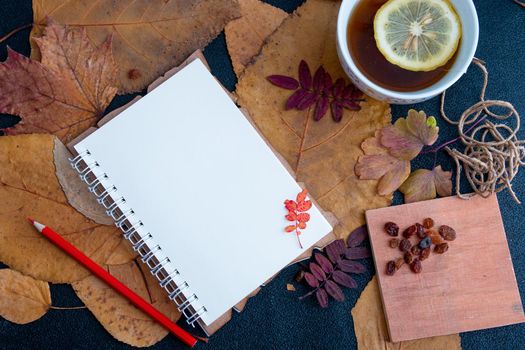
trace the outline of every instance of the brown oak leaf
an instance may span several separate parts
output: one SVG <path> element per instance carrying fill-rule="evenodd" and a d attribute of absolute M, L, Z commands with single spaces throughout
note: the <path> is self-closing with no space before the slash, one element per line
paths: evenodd
<path fill-rule="evenodd" d="M 438 193 L 441 197 L 450 196 L 452 192 L 452 183 L 451 179 L 452 173 L 449 171 L 444 171 L 441 166 L 437 166 L 433 170 L 421 169 L 414 171 L 399 189 L 404 195 L 405 203 L 409 203 L 436 198 Z"/>
<path fill-rule="evenodd" d="M 226 41 L 233 67 L 237 77 L 240 77 L 246 66 L 259 52 L 264 43 L 265 39 L 277 28 L 288 15 L 285 11 L 277 8 L 258 0 L 239 0 L 241 17 L 228 23 L 225 28 Z"/>
<path fill-rule="evenodd" d="M 32 135 L 6 136 L 0 138 L 0 260 L 14 269 L 38 279 L 56 283 L 69 283 L 86 277 L 89 273 L 65 253 L 51 243 L 35 230 L 26 218 L 31 217 L 48 225 L 99 264 L 119 264 L 132 260 L 134 257 L 122 235 L 116 227 L 98 224 L 88 219 L 70 206 L 56 176 L 53 152 L 56 138 L 50 135 L 34 134 Z"/>
<path fill-rule="evenodd" d="M 321 0 L 309 0 L 292 15 L 283 21 L 282 25 L 268 38 L 260 54 L 251 65 L 246 68 L 237 85 L 238 103 L 246 109 L 261 132 L 290 165 L 295 172 L 297 180 L 305 183 L 311 194 L 325 210 L 330 211 L 340 220 L 333 232 L 340 237 L 345 237 L 354 229 L 364 223 L 364 210 L 386 206 L 390 203 L 390 198 L 377 195 L 376 189 L 377 181 L 359 181 L 354 173 L 354 165 L 361 152 L 360 145 L 366 138 L 374 135 L 375 131 L 391 122 L 389 104 L 367 97 L 360 111 L 343 110 L 344 117 L 341 123 L 335 123 L 328 117 L 317 122 L 313 120 L 314 107 L 307 111 L 291 110 L 285 111 L 285 104 L 290 90 L 278 89 L 267 81 L 266 77 L 276 73 L 296 77 L 298 61 L 305 60 L 313 67 L 323 66 L 334 78 L 345 77 L 336 52 L 336 19 L 340 3 Z"/>
<path fill-rule="evenodd" d="M 91 275 L 71 285 L 79 297 L 102 325 L 114 338 L 133 346 L 142 347 L 151 346 L 164 338 L 169 333 L 166 329 L 134 306 L 125 298 L 95 276 Z M 169 300 L 166 293 L 141 262 L 133 261 L 126 264 L 109 266 L 109 272 L 140 296 L 155 307 L 175 323 L 181 315 L 173 302 Z"/>
<path fill-rule="evenodd" d="M 171 68 L 179 64 L 194 51 L 203 47 L 219 34 L 227 22 L 239 16 L 239 6 L 236 0 L 103 0 L 83 1 L 41 0 L 33 2 L 33 30 L 31 34 L 32 58 L 37 59 L 41 56 L 34 39 L 42 34 L 49 16 L 59 23 L 85 29 L 88 39 L 96 45 L 101 45 L 109 35 L 113 37 L 112 47 L 114 56 L 119 68 L 117 85 L 120 93 L 138 92 L 144 89 L 152 82 Z"/>
<path fill-rule="evenodd" d="M 11 269 L 0 269 L 0 316 L 12 322 L 19 324 L 25 324 L 37 320 L 47 312 L 51 305 L 51 296 L 48 282 L 36 280 Z"/>
<path fill-rule="evenodd" d="M 0 65 L 0 112 L 18 115 L 22 119 L 20 123 L 7 130 L 6 134 L 35 133 L 49 133 L 57 135 L 61 140 L 66 142 L 77 136 L 95 123 L 102 115 L 117 91 L 115 87 L 116 69 L 111 51 L 111 38 L 98 47 L 92 45 L 86 35 L 85 29 L 67 28 L 51 22 L 46 29 L 43 37 L 35 40 L 42 52 L 41 62 L 29 59 L 9 49 L 7 60 Z"/>

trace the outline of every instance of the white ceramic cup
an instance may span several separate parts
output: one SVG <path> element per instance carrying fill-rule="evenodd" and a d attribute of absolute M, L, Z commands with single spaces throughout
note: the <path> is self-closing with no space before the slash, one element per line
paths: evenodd
<path fill-rule="evenodd" d="M 479 28 L 477 13 L 474 4 L 472 0 L 449 0 L 456 10 L 460 18 L 462 26 L 462 36 L 457 57 L 449 72 L 448 72 L 436 83 L 426 88 L 417 91 L 405 92 L 396 91 L 387 89 L 376 84 L 367 78 L 356 66 L 349 50 L 347 37 L 348 33 L 348 24 L 354 8 L 359 2 L 365 0 L 343 0 L 339 12 L 337 22 L 337 49 L 340 61 L 346 73 L 352 81 L 361 91 L 374 98 L 395 104 L 412 104 L 421 102 L 437 96 L 456 82 L 467 70 L 474 56 L 478 44 Z"/>

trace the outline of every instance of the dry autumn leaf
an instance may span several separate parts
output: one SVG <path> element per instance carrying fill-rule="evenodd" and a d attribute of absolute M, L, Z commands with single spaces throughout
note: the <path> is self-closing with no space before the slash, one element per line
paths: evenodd
<path fill-rule="evenodd" d="M 47 312 L 51 305 L 51 296 L 49 286 L 47 282 L 37 280 L 10 269 L 0 269 L 0 316 L 12 322 L 19 324 L 25 324 L 37 320 Z"/>
<path fill-rule="evenodd" d="M 151 346 L 165 337 L 169 333 L 166 329 L 134 306 L 130 302 L 94 276 L 89 276 L 84 279 L 71 284 L 79 297 L 109 333 L 118 340 L 133 346 L 142 347 Z M 121 265 L 109 266 L 109 272 L 135 292 L 158 309 L 175 323 L 181 316 L 173 302 L 168 299 L 166 293 L 160 287 L 158 283 L 144 267 L 139 266 L 139 262 L 134 261 Z"/>
<path fill-rule="evenodd" d="M 129 261 L 134 257 L 118 229 L 113 226 L 100 225 L 86 218 L 69 205 L 56 176 L 53 153 L 56 138 L 50 135 L 35 134 L 31 135 L 7 136 L 0 138 L 0 260 L 14 269 L 38 279 L 58 283 L 68 283 L 81 279 L 90 274 L 65 253 L 50 243 L 27 222 L 26 217 L 32 217 L 42 221 L 54 229 L 79 249 L 100 264 L 115 263 L 123 263 Z"/>
<path fill-rule="evenodd" d="M 259 52 L 264 43 L 265 39 L 277 28 L 288 15 L 285 11 L 284 11 L 258 0 L 239 0 L 241 17 L 228 23 L 225 28 L 225 33 L 227 46 L 235 73 L 239 77 L 249 63 Z"/>
<path fill-rule="evenodd" d="M 35 25 L 31 34 L 31 39 L 37 37 L 43 32 L 46 22 L 46 18 L 50 17 L 60 23 L 86 29 L 89 40 L 99 46 L 109 36 L 113 36 L 113 53 L 119 68 L 118 85 L 120 93 L 138 92 L 146 87 L 159 76 L 180 63 L 195 50 L 204 46 L 220 33 L 227 22 L 239 16 L 239 6 L 235 0 L 122 0 L 69 1 L 58 0 L 34 0 L 33 5 L 33 17 Z M 38 48 L 32 41 L 32 58 L 38 59 L 40 55 Z"/>
<path fill-rule="evenodd" d="M 438 193 L 441 197 L 450 196 L 452 192 L 452 183 L 451 179 L 452 173 L 448 171 L 444 171 L 441 166 L 437 166 L 433 170 L 421 169 L 414 171 L 399 189 L 404 195 L 405 203 L 409 203 L 436 198 Z"/>
<path fill-rule="evenodd" d="M 431 116 L 427 118 L 425 112 L 421 111 L 418 112 L 412 109 L 410 109 L 406 118 L 399 118 L 393 125 L 383 128 L 381 132 L 381 143 L 389 152 L 394 157 L 405 160 L 411 160 L 417 156 L 424 146 L 429 146 L 435 143 L 438 137 L 439 129 L 436 125 L 435 118 Z"/>
<path fill-rule="evenodd" d="M 352 311 L 352 315 L 354 322 L 354 328 L 358 344 L 358 350 L 380 349 L 389 350 L 418 350 L 422 349 L 429 350 L 439 350 L 446 349 L 448 350 L 461 349 L 460 338 L 459 334 L 444 336 L 434 337 L 422 339 L 392 343 L 388 341 L 388 334 L 386 322 L 383 311 L 379 289 L 377 281 L 377 277 L 374 277 L 365 288 Z"/>
<path fill-rule="evenodd" d="M 77 136 L 99 119 L 117 91 L 115 87 L 116 70 L 111 51 L 111 40 L 107 40 L 98 47 L 92 45 L 86 35 L 85 30 L 67 28 L 50 22 L 42 37 L 36 40 L 42 54 L 42 62 L 31 60 L 9 49 L 7 61 L 0 65 L 0 112 L 18 115 L 22 119 L 20 123 L 7 130 L 6 134 L 35 133 L 49 133 L 57 135 L 61 140 L 66 142 Z"/>
<path fill-rule="evenodd" d="M 285 111 L 284 106 L 289 94 L 287 90 L 276 88 L 265 78 L 275 74 L 295 76 L 299 64 L 303 59 L 312 67 L 324 66 L 334 79 L 346 77 L 337 57 L 335 40 L 336 20 L 340 2 L 318 0 L 309 0 L 292 15 L 283 21 L 282 25 L 270 36 L 253 64 L 247 67 L 237 86 L 238 103 L 246 109 L 261 132 L 290 165 L 295 172 L 297 180 L 305 183 L 310 192 L 322 208 L 333 213 L 340 221 L 333 232 L 340 237 L 345 237 L 354 229 L 364 223 L 364 210 L 386 206 L 390 203 L 390 198 L 378 196 L 376 190 L 377 181 L 359 181 L 354 173 L 354 166 L 358 156 L 362 154 L 360 146 L 364 139 L 373 135 L 376 130 L 388 124 L 390 120 L 390 110 L 388 104 L 366 97 L 367 101 L 362 103 L 362 111 L 344 111 L 345 115 L 341 123 L 334 123 L 329 117 L 314 123 L 312 115 L 313 107 L 308 112 L 293 110 Z"/>

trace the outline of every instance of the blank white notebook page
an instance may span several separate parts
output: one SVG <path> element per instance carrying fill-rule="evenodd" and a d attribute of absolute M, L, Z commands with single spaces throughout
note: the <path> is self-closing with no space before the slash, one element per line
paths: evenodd
<path fill-rule="evenodd" d="M 207 308 L 201 319 L 209 325 L 302 253 L 294 233 L 284 233 L 285 219 L 284 199 L 294 199 L 301 189 L 260 136 L 200 60 L 196 60 L 75 146 L 77 151 L 88 150 L 121 194 L 167 257 L 179 271 L 200 304 Z M 309 211 L 311 218 L 301 237 L 304 249 L 309 248 L 333 229 L 316 207 Z"/>

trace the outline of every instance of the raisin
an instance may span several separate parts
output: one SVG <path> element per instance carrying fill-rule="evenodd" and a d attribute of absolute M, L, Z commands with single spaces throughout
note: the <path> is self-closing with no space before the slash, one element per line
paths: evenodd
<path fill-rule="evenodd" d="M 410 264 L 410 266 L 411 270 L 415 273 L 420 273 L 422 270 L 422 265 L 420 260 L 416 259 Z"/>
<path fill-rule="evenodd" d="M 422 224 L 417 223 L 415 224 L 417 232 L 416 230 L 416 232 L 418 237 L 422 239 L 422 238 L 426 237 L 425 230 Z"/>
<path fill-rule="evenodd" d="M 389 240 L 389 246 L 392 248 L 398 248 L 400 243 L 400 240 L 396 238 L 393 238 Z"/>
<path fill-rule="evenodd" d="M 413 255 L 417 256 L 421 253 L 421 249 L 416 245 L 412 246 L 412 247 L 410 251 Z"/>
<path fill-rule="evenodd" d="M 392 222 L 387 222 L 384 227 L 385 230 L 388 235 L 393 236 L 398 236 L 399 231 L 399 227 L 396 223 Z"/>
<path fill-rule="evenodd" d="M 417 233 L 417 226 L 415 225 L 413 225 L 404 230 L 403 235 L 405 238 L 409 238 L 415 234 Z"/>
<path fill-rule="evenodd" d="M 431 246 L 432 242 L 430 237 L 424 237 L 419 243 L 419 248 L 421 249 L 425 249 Z"/>
<path fill-rule="evenodd" d="M 451 227 L 446 225 L 442 225 L 439 229 L 439 233 L 444 239 L 448 241 L 452 241 L 456 239 L 456 231 L 452 228 Z"/>
<path fill-rule="evenodd" d="M 448 249 L 449 247 L 447 242 L 436 245 L 434 249 L 435 253 L 441 254 L 445 253 Z"/>
<path fill-rule="evenodd" d="M 426 235 L 431 238 L 432 244 L 439 244 L 443 242 L 443 240 L 441 236 L 437 231 L 433 230 L 430 230 L 426 232 Z"/>
<path fill-rule="evenodd" d="M 419 256 L 419 260 L 423 261 L 423 260 L 427 259 L 430 255 L 431 249 L 432 248 L 428 247 L 422 250 Z"/>
<path fill-rule="evenodd" d="M 404 259 L 402 258 L 398 258 L 395 260 L 395 264 L 396 270 L 398 270 L 402 267 L 404 263 Z"/>
<path fill-rule="evenodd" d="M 429 229 L 433 227 L 434 225 L 434 220 L 431 218 L 425 218 L 423 221 L 423 226 L 425 229 Z"/>
<path fill-rule="evenodd" d="M 403 260 L 404 258 L 405 263 L 410 264 L 413 262 L 414 258 L 414 257 L 410 252 L 406 252 L 404 255 Z"/>
<path fill-rule="evenodd" d="M 412 246 L 412 245 L 408 239 L 403 239 L 400 241 L 399 248 L 402 252 L 406 252 L 410 250 Z"/>
<path fill-rule="evenodd" d="M 395 261 L 389 261 L 387 264 L 386 270 L 386 274 L 390 276 L 394 275 L 394 274 L 396 270 L 396 266 Z"/>

